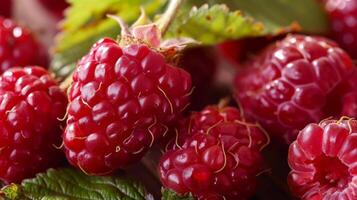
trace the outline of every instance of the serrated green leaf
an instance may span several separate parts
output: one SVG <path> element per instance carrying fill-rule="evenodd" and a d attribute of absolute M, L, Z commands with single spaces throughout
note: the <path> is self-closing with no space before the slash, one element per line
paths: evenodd
<path fill-rule="evenodd" d="M 229 0 L 209 0 L 207 4 L 202 6 L 198 9 L 192 9 L 189 14 L 181 13 L 172 26 L 169 31 L 168 37 L 191 37 L 204 44 L 215 44 L 225 40 L 238 39 L 245 37 L 249 37 L 269 35 L 276 35 L 281 33 L 285 33 L 293 31 L 300 31 L 308 33 L 325 33 L 328 29 L 328 21 L 325 13 L 315 0 L 301 0 L 297 1 L 287 0 L 237 0 L 233 1 Z M 190 0 L 190 5 L 200 5 L 208 1 Z"/>
<path fill-rule="evenodd" d="M 237 39 L 249 36 L 257 36 L 262 35 L 264 31 L 264 27 L 262 23 L 256 21 L 252 18 L 245 16 L 239 11 L 233 11 L 232 13 L 226 5 L 214 5 L 210 7 L 206 4 L 197 9 L 193 7 L 188 16 L 181 14 L 179 18 L 175 22 L 166 37 L 189 37 L 194 39 L 205 44 L 213 44 L 229 39 Z M 185 19 L 179 19 L 183 17 Z"/>
<path fill-rule="evenodd" d="M 226 3 L 231 9 L 238 9 L 243 11 L 248 14 L 255 19 L 265 24 L 266 28 L 266 32 L 273 33 L 281 30 L 282 27 L 286 27 L 295 22 L 301 26 L 303 32 L 319 34 L 324 33 L 328 30 L 329 24 L 327 16 L 319 2 L 316 0 L 233 0 L 235 1 L 227 0 L 217 0 L 216 2 L 222 3 Z"/>
<path fill-rule="evenodd" d="M 194 196 L 193 198 L 191 194 L 190 194 L 182 196 L 179 195 L 173 191 L 165 188 L 162 188 L 161 190 L 162 196 L 162 200 L 194 200 Z"/>
<path fill-rule="evenodd" d="M 59 169 L 57 170 L 51 169 L 44 173 L 39 174 L 34 178 L 23 181 L 21 185 L 17 185 L 13 184 L 5 187 L 1 191 L 7 199 L 14 200 L 74 200 L 72 199 L 81 200 L 146 200 L 153 199 L 151 195 L 147 193 L 143 185 L 136 182 L 118 177 L 100 177 L 88 176 L 80 172 L 73 169 Z"/>

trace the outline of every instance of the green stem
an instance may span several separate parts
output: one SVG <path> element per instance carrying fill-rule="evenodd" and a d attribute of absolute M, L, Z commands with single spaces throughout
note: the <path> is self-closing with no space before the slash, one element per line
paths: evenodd
<path fill-rule="evenodd" d="M 167 31 L 172 22 L 176 16 L 177 13 L 184 1 L 185 0 L 170 0 L 170 2 L 167 9 L 163 15 L 160 18 L 157 23 L 158 26 L 161 31 L 162 35 L 163 36 Z"/>

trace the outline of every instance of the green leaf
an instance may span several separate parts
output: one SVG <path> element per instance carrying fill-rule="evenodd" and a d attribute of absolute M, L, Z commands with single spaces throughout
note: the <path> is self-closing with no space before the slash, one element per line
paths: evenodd
<path fill-rule="evenodd" d="M 251 16 L 255 19 L 263 23 L 266 27 L 266 32 L 273 33 L 281 31 L 281 28 L 291 25 L 293 23 L 298 23 L 301 27 L 303 32 L 319 34 L 328 32 L 329 24 L 327 16 L 320 3 L 316 0 L 248 0 L 217 0 L 217 2 L 226 3 L 230 8 L 235 9 L 239 9 L 243 11 Z"/>
<path fill-rule="evenodd" d="M 109 37 L 115 39 L 120 32 L 120 27 L 114 20 L 110 19 L 105 15 L 112 14 L 120 16 L 127 22 L 130 23 L 134 22 L 140 15 L 140 6 L 143 7 L 148 15 L 152 16 L 161 12 L 166 4 L 167 0 L 95 0 L 69 0 L 71 6 L 66 12 L 66 16 L 61 25 L 61 31 L 57 38 L 55 47 L 54 48 L 54 56 L 51 65 L 51 70 L 57 74 L 58 78 L 62 79 L 71 73 L 76 63 L 82 56 L 86 54 L 92 45 L 102 37 Z"/>
<path fill-rule="evenodd" d="M 45 173 L 39 174 L 34 178 L 23 181 L 21 185 L 10 184 L 2 189 L 0 194 L 4 194 L 6 199 L 15 200 L 70 200 L 74 199 L 79 200 L 152 200 L 153 198 L 145 189 L 142 185 L 136 182 L 118 177 L 100 177 L 88 176 L 80 172 L 73 169 L 61 169 L 57 170 L 51 169 Z"/>
<path fill-rule="evenodd" d="M 191 37 L 204 44 L 215 44 L 227 40 L 258 36 L 273 35 L 295 31 L 300 31 L 308 33 L 325 33 L 328 29 L 328 21 L 325 13 L 319 4 L 314 0 L 300 0 L 296 1 L 286 0 L 229 0 L 211 0 L 206 4 L 197 9 L 193 8 L 187 15 L 187 10 L 182 11 L 173 24 L 169 31 L 168 37 Z M 193 0 L 189 0 L 190 5 L 200 5 L 207 1 Z"/>
<path fill-rule="evenodd" d="M 258 36 L 262 35 L 264 32 L 264 27 L 262 23 L 258 22 L 252 18 L 244 15 L 239 11 L 233 11 L 232 13 L 226 5 L 214 5 L 210 7 L 206 4 L 198 8 L 193 8 L 188 15 L 181 13 L 170 29 L 166 37 L 189 37 L 205 44 L 213 44 L 230 39 L 237 39 L 245 37 Z"/>
<path fill-rule="evenodd" d="M 194 200 L 195 198 L 190 194 L 182 196 L 179 195 L 173 191 L 165 188 L 162 188 L 161 190 L 162 196 L 162 200 Z"/>

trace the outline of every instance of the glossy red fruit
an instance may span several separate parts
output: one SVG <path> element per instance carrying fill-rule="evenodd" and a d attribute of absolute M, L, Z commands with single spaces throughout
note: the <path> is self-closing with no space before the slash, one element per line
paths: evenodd
<path fill-rule="evenodd" d="M 235 80 L 235 95 L 237 100 L 242 106 L 247 115 L 259 121 L 267 130 L 273 136 L 284 141 L 288 144 L 295 139 L 299 129 L 312 122 L 316 122 L 324 118 L 331 116 L 336 116 L 340 114 L 339 104 L 335 104 L 340 101 L 341 95 L 336 95 L 341 91 L 336 91 L 341 84 L 353 71 L 353 66 L 351 58 L 333 42 L 325 38 L 299 35 L 289 35 L 284 39 L 267 48 L 264 52 L 248 62 L 251 67 L 238 73 Z"/>
<path fill-rule="evenodd" d="M 9 19 L 5 19 L 0 17 L 0 74 L 6 70 L 13 67 L 22 67 L 26 66 L 33 65 L 47 66 L 47 56 L 45 51 L 42 46 L 38 43 L 30 32 L 30 31 L 25 28 L 18 25 Z"/>
<path fill-rule="evenodd" d="M 195 48 L 189 48 L 183 52 L 181 57 L 179 61 L 179 66 L 189 72 L 192 78 L 193 90 L 191 96 L 189 110 L 200 110 L 209 103 L 209 96 L 211 92 L 214 79 L 216 74 L 218 62 L 217 57 L 215 50 L 211 47 L 197 47 Z"/>
<path fill-rule="evenodd" d="M 124 167 L 140 159 L 151 146 L 155 142 L 166 134 L 169 125 L 176 119 L 189 103 L 189 94 L 191 90 L 191 77 L 186 71 L 166 63 L 163 55 L 143 44 L 130 44 L 122 48 L 114 41 L 110 39 L 103 39 L 96 43 L 85 57 L 79 62 L 73 76 L 73 82 L 69 92 L 69 105 L 67 126 L 63 136 L 65 148 L 68 160 L 75 166 L 90 174 L 107 174 Z"/>
<path fill-rule="evenodd" d="M 69 5 L 66 0 L 39 0 L 44 7 L 54 15 L 60 18 L 62 18 L 64 14 L 64 11 Z"/>
<path fill-rule="evenodd" d="M 357 58 L 357 50 L 356 52 L 357 46 L 357 0 L 324 0 L 325 7 L 329 16 L 331 25 L 331 34 L 332 38 L 336 40 L 353 58 Z"/>
<path fill-rule="evenodd" d="M 1 0 L 0 3 L 0 16 L 5 17 L 11 17 L 12 5 L 12 0 Z"/>
<path fill-rule="evenodd" d="M 288 159 L 291 170 L 288 181 L 292 191 L 299 197 L 304 200 L 318 199 L 319 200 L 353 200 L 357 199 L 357 120 L 343 119 L 338 121 L 334 120 L 323 121 L 319 124 L 310 124 L 303 129 L 299 134 L 296 140 L 290 146 Z"/>
<path fill-rule="evenodd" d="M 166 152 L 160 160 L 159 169 L 160 177 L 163 185 L 168 188 L 180 194 L 191 193 L 198 199 L 202 200 L 217 199 L 236 200 L 245 199 L 254 194 L 256 185 L 256 176 L 264 167 L 260 151 L 269 143 L 269 139 L 259 125 L 248 122 L 242 117 L 240 112 L 236 108 L 230 107 L 225 107 L 209 106 L 200 112 L 195 113 L 188 118 L 182 121 L 174 141 L 173 149 Z"/>
<path fill-rule="evenodd" d="M 22 179 L 32 177 L 37 173 L 45 170 L 50 167 L 54 167 L 63 161 L 64 155 L 58 148 L 61 144 L 61 136 L 62 132 L 60 119 L 65 115 L 67 100 L 65 93 L 59 87 L 57 83 L 48 73 L 45 69 L 38 67 L 27 67 L 23 68 L 14 68 L 7 71 L 0 76 L 0 155 L 0 179 L 7 183 L 14 182 L 20 182 Z"/>

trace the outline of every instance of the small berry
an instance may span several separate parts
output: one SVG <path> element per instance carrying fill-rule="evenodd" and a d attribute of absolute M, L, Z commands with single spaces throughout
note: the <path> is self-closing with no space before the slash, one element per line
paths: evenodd
<path fill-rule="evenodd" d="M 357 199 L 357 187 L 356 183 L 357 179 L 357 121 L 342 118 L 338 121 L 334 120 L 327 120 L 323 121 L 319 124 L 309 124 L 300 132 L 296 140 L 290 145 L 288 157 L 289 165 L 291 169 L 288 180 L 290 186 L 295 195 L 304 200 L 309 200 L 313 199 L 322 200 L 353 200 Z"/>
<path fill-rule="evenodd" d="M 5 19 L 0 17 L 0 74 L 1 74 L 8 69 L 14 67 L 22 67 L 26 66 L 33 65 L 47 66 L 47 58 L 46 53 L 42 47 L 35 39 L 27 29 L 16 24 L 10 19 Z"/>
<path fill-rule="evenodd" d="M 191 76 L 181 68 L 175 67 L 166 62 L 162 54 L 144 44 L 129 44 L 122 47 L 116 42 L 110 39 L 103 39 L 96 43 L 85 57 L 79 62 L 73 76 L 73 82 L 69 92 L 69 103 L 67 127 L 64 133 L 64 144 L 68 160 L 75 166 L 90 174 L 108 174 L 139 160 L 152 145 L 166 134 L 169 125 L 173 123 L 183 110 L 188 106 L 191 89 Z"/>
<path fill-rule="evenodd" d="M 237 74 L 235 81 L 235 93 L 237 101 L 241 104 L 248 116 L 258 120 L 268 132 L 279 139 L 284 139 L 288 144 L 295 139 L 298 131 L 310 122 L 316 122 L 326 117 L 339 115 L 341 111 L 335 111 L 338 106 L 334 103 L 339 101 L 341 95 L 334 95 L 339 86 L 353 71 L 353 66 L 351 58 L 333 42 L 325 38 L 299 35 L 289 35 L 284 39 L 267 48 L 263 53 L 248 62 L 251 67 Z"/>
<path fill-rule="evenodd" d="M 65 93 L 61 91 L 57 83 L 48 73 L 45 69 L 38 67 L 27 67 L 23 68 L 13 68 L 7 71 L 0 76 L 0 149 L 0 179 L 7 183 L 14 182 L 19 182 L 25 178 L 33 177 L 36 173 L 44 171 L 48 168 L 57 166 L 64 158 L 62 151 L 57 148 L 61 143 L 61 123 L 58 119 L 64 116 L 66 109 L 67 99 Z"/>
<path fill-rule="evenodd" d="M 357 50 L 356 52 L 357 44 L 357 0 L 325 0 L 325 7 L 328 13 L 330 19 L 331 27 L 331 34 L 332 38 L 336 40 L 353 58 L 357 58 Z"/>
<path fill-rule="evenodd" d="M 266 146 L 269 140 L 262 130 L 258 125 L 247 122 L 241 117 L 241 113 L 235 108 L 231 107 L 225 107 L 209 106 L 200 112 L 195 113 L 188 118 L 181 121 L 172 150 L 167 151 L 160 160 L 159 169 L 160 177 L 164 186 L 180 194 L 191 193 L 200 200 L 219 199 L 233 200 L 242 199 L 246 199 L 254 193 L 256 185 L 256 175 L 263 170 L 263 162 L 260 151 Z"/>

